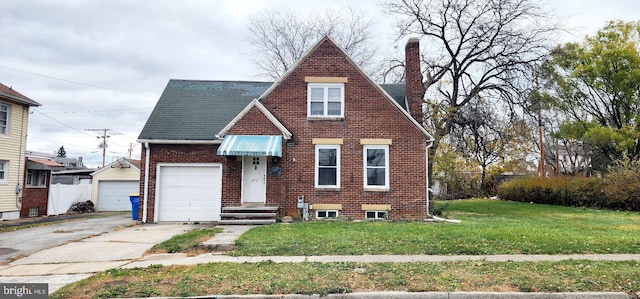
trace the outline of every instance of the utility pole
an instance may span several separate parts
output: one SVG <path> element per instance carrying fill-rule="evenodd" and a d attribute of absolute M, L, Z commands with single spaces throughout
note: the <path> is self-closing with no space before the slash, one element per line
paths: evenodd
<path fill-rule="evenodd" d="M 98 139 L 102 139 L 102 140 L 99 146 L 103 150 L 102 157 L 102 167 L 106 166 L 105 165 L 106 156 L 107 140 L 107 139 L 111 137 L 112 136 L 108 134 L 117 135 L 123 135 L 120 133 L 114 132 L 110 129 L 105 128 L 103 129 L 85 129 L 85 131 L 91 131 L 102 132 L 102 136 L 97 136 Z"/>

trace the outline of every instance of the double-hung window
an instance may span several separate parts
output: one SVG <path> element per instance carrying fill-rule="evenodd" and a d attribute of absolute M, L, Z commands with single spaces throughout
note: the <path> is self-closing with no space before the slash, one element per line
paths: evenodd
<path fill-rule="evenodd" d="M 7 182 L 8 176 L 8 162 L 6 161 L 0 160 L 0 183 Z"/>
<path fill-rule="evenodd" d="M 340 145 L 316 145 L 315 178 L 315 188 L 340 188 Z"/>
<path fill-rule="evenodd" d="M 364 145 L 364 185 L 365 189 L 384 191 L 389 190 L 389 145 Z"/>
<path fill-rule="evenodd" d="M 328 83 L 324 84 L 314 83 L 308 83 L 308 117 L 315 117 L 340 118 L 344 117 L 344 84 L 340 83 Z"/>
<path fill-rule="evenodd" d="M 10 108 L 8 104 L 0 103 L 0 135 L 8 135 L 9 133 L 9 118 Z"/>

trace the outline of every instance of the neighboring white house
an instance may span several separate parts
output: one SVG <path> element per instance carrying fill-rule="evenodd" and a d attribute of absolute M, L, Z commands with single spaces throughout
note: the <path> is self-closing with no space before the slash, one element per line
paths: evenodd
<path fill-rule="evenodd" d="M 29 112 L 31 107 L 41 106 L 39 103 L 27 97 L 7 86 L 0 83 L 0 220 L 10 220 L 19 218 L 22 205 L 24 173 L 25 173 L 25 154 L 27 139 Z"/>
<path fill-rule="evenodd" d="M 92 173 L 92 193 L 91 198 L 97 211 L 131 211 L 131 204 L 129 200 L 129 195 L 139 193 L 140 189 L 140 161 L 121 158 Z"/>

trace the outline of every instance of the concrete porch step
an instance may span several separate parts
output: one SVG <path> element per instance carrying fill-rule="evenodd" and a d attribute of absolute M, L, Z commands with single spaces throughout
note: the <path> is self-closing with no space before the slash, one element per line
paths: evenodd
<path fill-rule="evenodd" d="M 236 212 L 232 213 L 221 213 L 221 218 L 274 218 L 278 215 L 275 213 L 258 213 L 260 212 L 253 213 L 249 213 Z"/>
<path fill-rule="evenodd" d="M 277 223 L 275 219 L 224 219 L 217 222 L 217 223 L 221 225 L 265 225 Z"/>
<path fill-rule="evenodd" d="M 280 208 L 276 206 L 229 206 L 227 207 L 223 207 L 222 210 L 224 212 L 232 212 L 241 211 L 251 212 L 272 211 L 276 211 Z"/>

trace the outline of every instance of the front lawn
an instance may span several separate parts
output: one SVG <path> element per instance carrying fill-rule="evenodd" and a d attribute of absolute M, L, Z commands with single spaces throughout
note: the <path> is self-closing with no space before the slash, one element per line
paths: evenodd
<path fill-rule="evenodd" d="M 635 292 L 640 290 L 639 269 L 640 265 L 636 262 L 601 262 L 579 261 L 547 262 L 503 262 L 495 263 L 466 261 L 462 262 L 395 264 L 389 263 L 283 263 L 266 262 L 251 264 L 220 263 L 191 266 L 150 267 L 125 270 L 108 270 L 69 286 L 64 287 L 52 294 L 49 298 L 108 298 L 208 296 L 240 294 L 321 294 L 375 291 L 408 291 L 412 292 L 433 291 L 560 292 L 581 292 L 596 291 Z"/>
<path fill-rule="evenodd" d="M 362 222 L 358 223 L 343 221 L 301 222 L 257 227 L 244 234 L 236 243 L 236 249 L 230 253 L 237 256 L 349 255 L 380 254 L 410 255 L 415 254 L 448 255 L 525 254 L 539 254 L 640 253 L 640 213 L 610 211 L 488 200 L 465 200 L 463 201 L 440 202 L 436 205 L 448 205 L 444 216 L 462 220 L 461 224 L 412 222 Z"/>

